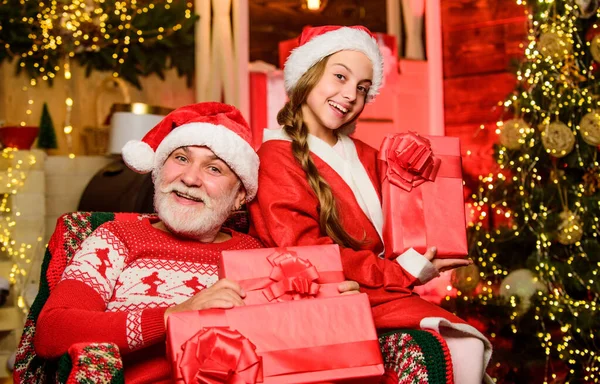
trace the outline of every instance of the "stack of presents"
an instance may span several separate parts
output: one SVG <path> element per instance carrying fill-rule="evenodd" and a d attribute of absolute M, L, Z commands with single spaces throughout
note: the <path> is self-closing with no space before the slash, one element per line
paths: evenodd
<path fill-rule="evenodd" d="M 239 375 L 239 383 L 320 383 L 350 379 L 364 384 L 383 375 L 383 362 L 367 294 L 340 295 L 336 286 L 344 280 L 339 248 L 336 244 L 223 252 L 218 276 L 239 282 L 247 293 L 244 299 L 246 306 L 225 310 L 210 310 L 172 314 L 167 321 L 167 348 L 175 378 L 179 383 L 223 382 L 232 375 Z M 380 157 L 386 166 L 381 179 L 384 214 L 384 240 L 387 253 L 397 256 L 412 248 L 424 254 L 428 245 L 437 244 L 438 257 L 464 257 L 467 253 L 460 151 L 458 139 L 446 137 L 424 137 L 411 133 L 389 135 L 383 142 Z"/>
<path fill-rule="evenodd" d="M 218 275 L 239 282 L 246 292 L 245 306 L 224 310 L 213 309 L 196 312 L 187 312 L 170 315 L 167 321 L 167 348 L 176 382 L 184 383 L 209 382 L 225 382 L 239 376 L 240 383 L 319 383 L 344 379 L 376 378 L 383 374 L 383 364 L 367 294 L 343 295 L 338 294 L 337 285 L 344 280 L 338 245 L 315 246 L 223 252 Z"/>
<path fill-rule="evenodd" d="M 225 310 L 217 309 L 172 314 L 167 321 L 167 353 L 172 365 L 173 379 L 178 383 L 298 383 L 349 382 L 362 383 L 375 382 L 384 374 L 384 366 L 368 298 L 365 293 L 340 295 L 337 286 L 345 280 L 338 245 L 311 246 L 222 252 L 219 270 L 220 277 L 238 281 L 246 292 L 245 306 Z M 384 218 L 384 241 L 387 254 L 399 255 L 411 247 L 423 254 L 430 245 L 438 247 L 438 257 L 463 257 L 467 255 L 467 248 L 459 140 L 448 137 L 426 137 L 413 133 L 395 133 L 387 136 L 381 146 L 380 158 L 386 165 L 381 177 Z M 38 312 L 43 304 L 43 297 L 33 310 Z M 21 348 L 28 348 L 27 343 L 22 343 Z M 262 79 L 268 81 L 266 74 Z"/>

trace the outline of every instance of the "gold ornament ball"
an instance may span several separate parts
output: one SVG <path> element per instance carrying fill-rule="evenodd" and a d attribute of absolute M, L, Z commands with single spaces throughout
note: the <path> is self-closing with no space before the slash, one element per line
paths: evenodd
<path fill-rule="evenodd" d="M 581 240 L 583 233 L 583 227 L 581 221 L 579 217 L 568 210 L 562 212 L 559 216 L 562 221 L 559 225 L 557 229 L 557 241 L 564 245 L 569 245 L 574 244 Z"/>
<path fill-rule="evenodd" d="M 479 268 L 474 264 L 472 264 L 467 266 L 458 268 L 453 270 L 451 278 L 451 283 L 453 287 L 464 293 L 469 293 L 473 291 L 477 286 L 480 281 Z"/>
<path fill-rule="evenodd" d="M 517 312 L 521 314 L 525 313 L 529 309 L 531 297 L 538 291 L 547 292 L 547 288 L 532 271 L 525 269 L 518 269 L 508 274 L 505 279 L 501 282 L 499 293 L 501 297 L 508 299 L 512 296 L 516 296 L 520 298 L 520 302 L 516 309 Z"/>
<path fill-rule="evenodd" d="M 507 148 L 512 150 L 519 149 L 523 143 L 523 138 L 530 127 L 524 120 L 520 119 L 512 119 L 503 123 L 503 126 L 500 132 L 499 140 L 501 144 Z"/>
<path fill-rule="evenodd" d="M 580 132 L 583 140 L 588 144 L 594 146 L 600 145 L 600 111 L 596 110 L 591 112 L 584 115 L 579 124 L 580 128 Z"/>
<path fill-rule="evenodd" d="M 559 59 L 564 57 L 570 52 L 572 47 L 568 40 L 567 36 L 561 30 L 556 32 L 547 32 L 542 34 L 539 38 L 537 46 L 539 52 L 545 57 L 550 57 Z"/>
<path fill-rule="evenodd" d="M 568 126 L 561 122 L 555 122 L 548 125 L 542 133 L 542 143 L 551 156 L 558 158 L 564 157 L 565 156 L 572 151 L 575 143 L 575 138 L 572 131 Z"/>
<path fill-rule="evenodd" d="M 597 34 L 590 42 L 590 51 L 593 58 L 596 62 L 600 62 L 600 34 Z"/>

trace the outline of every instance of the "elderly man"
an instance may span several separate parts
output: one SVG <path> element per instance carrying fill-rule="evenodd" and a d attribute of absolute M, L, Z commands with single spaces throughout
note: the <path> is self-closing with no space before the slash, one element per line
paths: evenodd
<path fill-rule="evenodd" d="M 251 237 L 222 227 L 229 214 L 256 195 L 258 158 L 251 145 L 250 129 L 237 109 L 221 103 L 201 103 L 180 108 L 167 116 L 140 141 L 129 142 L 123 149 L 124 161 L 133 169 L 141 173 L 152 172 L 155 188 L 154 204 L 160 221 L 142 220 L 138 222 L 109 222 L 102 225 L 85 240 L 50 296 L 39 317 L 35 339 L 36 352 L 42 357 L 53 358 L 65 353 L 72 344 L 84 342 L 111 342 L 117 344 L 124 359 L 126 382 L 137 383 L 170 382 L 170 367 L 165 356 L 165 319 L 174 312 L 212 308 L 229 308 L 243 304 L 244 293 L 237 283 L 225 279 L 217 282 L 217 264 L 222 250 L 249 249 L 261 247 L 260 243 Z"/>

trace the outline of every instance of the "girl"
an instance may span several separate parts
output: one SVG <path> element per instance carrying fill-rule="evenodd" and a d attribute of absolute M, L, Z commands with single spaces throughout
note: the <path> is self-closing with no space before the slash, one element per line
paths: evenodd
<path fill-rule="evenodd" d="M 383 79 L 383 60 L 377 44 L 368 29 L 360 26 L 352 27 L 326 26 L 304 29 L 298 46 L 287 59 L 284 70 L 284 81 L 289 100 L 277 115 L 282 130 L 265 130 L 264 142 L 258 152 L 260 160 L 258 196 L 250 207 L 252 231 L 268 247 L 278 247 L 337 243 L 341 246 L 343 268 L 347 279 L 357 281 L 370 298 L 377 329 L 405 328 L 434 330 L 442 335 L 451 353 L 455 382 L 460 384 L 481 383 L 491 354 L 489 342 L 481 333 L 454 315 L 412 293 L 413 286 L 426 283 L 442 271 L 470 264 L 469 260 L 436 258 L 434 247 L 423 256 L 411 249 L 394 260 L 380 258 L 383 253 L 381 195 L 377 172 L 377 152 L 365 144 L 349 137 L 363 108 L 377 93 Z"/>

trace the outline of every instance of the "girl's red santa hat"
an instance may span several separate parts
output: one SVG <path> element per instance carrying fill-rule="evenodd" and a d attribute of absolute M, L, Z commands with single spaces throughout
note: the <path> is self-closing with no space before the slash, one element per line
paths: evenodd
<path fill-rule="evenodd" d="M 286 92 L 290 93 L 305 72 L 318 62 L 330 55 L 343 50 L 350 50 L 362 52 L 373 64 L 373 76 L 372 83 L 367 96 L 367 101 L 371 101 L 378 93 L 383 81 L 384 64 L 382 55 L 375 38 L 367 28 L 360 26 L 345 27 L 341 26 L 321 26 L 319 27 L 305 27 L 299 38 L 299 46 L 292 51 L 285 63 L 284 70 L 284 81 Z"/>
<path fill-rule="evenodd" d="M 133 170 L 142 174 L 153 172 L 153 179 L 168 157 L 175 149 L 185 146 L 203 146 L 207 147 L 233 170 L 242 182 L 246 190 L 246 201 L 252 200 L 256 194 L 258 183 L 258 177 L 259 159 L 251 144 L 252 140 L 251 130 L 239 110 L 232 106 L 216 102 L 205 102 L 190 105 L 179 108 L 169 114 L 145 135 L 141 141 L 133 140 L 126 143 L 122 150 L 123 161 Z"/>

